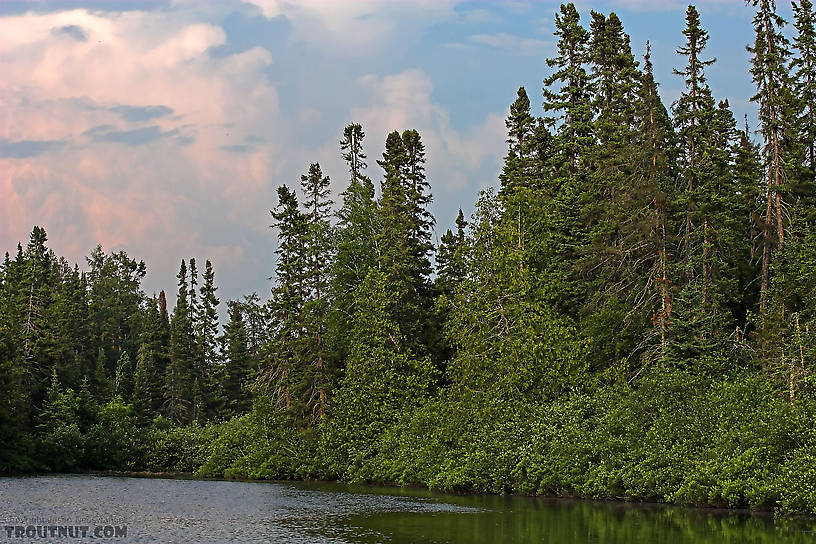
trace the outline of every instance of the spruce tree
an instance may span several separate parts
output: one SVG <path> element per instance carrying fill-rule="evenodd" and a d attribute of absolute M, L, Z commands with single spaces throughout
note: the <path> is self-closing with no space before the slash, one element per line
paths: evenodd
<path fill-rule="evenodd" d="M 388 135 L 382 160 L 378 162 L 385 172 L 379 208 L 382 228 L 380 233 L 378 246 L 381 251 L 378 261 L 378 268 L 386 274 L 399 303 L 393 306 L 394 318 L 415 349 L 427 352 L 428 318 L 430 310 L 430 256 L 433 246 L 430 241 L 433 222 L 427 213 L 426 207 L 431 200 L 424 174 L 424 147 L 418 132 L 409 129 L 401 135 L 396 130 Z"/>
<path fill-rule="evenodd" d="M 603 336 L 595 344 L 594 365 L 604 366 L 628 360 L 638 348 L 638 331 L 642 326 L 641 322 L 630 323 L 632 316 L 630 305 L 621 292 L 627 292 L 631 278 L 625 271 L 631 254 L 621 248 L 640 235 L 634 223 L 649 206 L 649 196 L 641 191 L 630 191 L 634 163 L 637 96 L 641 78 L 631 48 L 630 40 L 616 14 L 611 12 L 608 17 L 592 11 L 590 53 L 593 88 L 594 130 L 597 141 L 590 158 L 592 169 L 581 187 L 578 202 L 582 227 L 586 232 L 575 263 L 577 275 L 582 281 L 585 295 L 581 308 L 582 328 L 588 331 L 619 330 L 620 334 Z"/>
<path fill-rule="evenodd" d="M 621 263 L 624 271 L 620 278 L 628 278 L 628 283 L 618 284 L 619 293 L 628 299 L 631 314 L 628 322 L 644 328 L 644 320 L 650 320 L 653 326 L 650 332 L 644 331 L 643 353 L 646 359 L 659 359 L 661 366 L 665 364 L 670 337 L 673 297 L 671 266 L 671 231 L 668 225 L 669 203 L 673 180 L 670 166 L 673 159 L 674 135 L 668 113 L 660 98 L 658 86 L 654 78 L 649 41 L 647 42 L 643 73 L 637 102 L 634 163 L 631 180 L 629 209 L 631 213 L 624 219 L 626 227 L 620 250 L 629 256 Z"/>
<path fill-rule="evenodd" d="M 791 59 L 791 68 L 793 80 L 793 89 L 799 103 L 801 131 L 800 135 L 805 151 L 805 164 L 809 172 L 809 182 L 813 185 L 816 181 L 816 115 L 814 111 L 816 107 L 816 14 L 811 0 L 802 0 L 792 3 L 794 14 L 794 27 L 797 33 L 792 42 L 797 54 Z"/>
<path fill-rule="evenodd" d="M 240 305 L 233 301 L 228 302 L 229 322 L 225 329 L 225 363 L 223 379 L 223 389 L 226 399 L 227 414 L 243 414 L 250 406 L 250 397 L 248 387 L 252 369 L 252 362 L 248 347 L 247 335 Z"/>
<path fill-rule="evenodd" d="M 555 127 L 555 146 L 557 153 L 553 158 L 571 179 L 581 169 L 593 144 L 593 134 L 590 80 L 585 68 L 588 61 L 589 32 L 581 26 L 579 13 L 572 2 L 560 5 L 560 12 L 555 15 L 555 36 L 559 37 L 557 56 L 546 59 L 547 66 L 556 70 L 544 80 L 544 111 L 554 114 L 548 118 L 548 125 Z"/>
<path fill-rule="evenodd" d="M 124 403 L 130 402 L 133 388 L 133 371 L 130 358 L 125 350 L 120 356 L 116 364 L 114 383 L 114 395 L 120 397 Z"/>
<path fill-rule="evenodd" d="M 451 297 L 457 286 L 464 281 L 466 274 L 467 242 L 465 230 L 467 223 L 460 208 L 456 220 L 456 234 L 449 229 L 441 238 L 436 260 L 436 276 L 435 283 L 438 296 Z"/>
<path fill-rule="evenodd" d="M 164 386 L 164 412 L 170 420 L 180 424 L 188 423 L 192 414 L 192 401 L 194 337 L 189 311 L 187 270 L 186 263 L 182 260 L 177 278 L 179 289 L 175 306 L 170 324 L 169 359 L 165 373 Z"/>
<path fill-rule="evenodd" d="M 685 210 L 684 215 L 682 260 L 687 281 L 700 274 L 694 268 L 701 259 L 695 259 L 696 253 L 693 230 L 700 227 L 702 222 L 695 211 L 699 209 L 703 197 L 699 194 L 699 184 L 705 181 L 704 173 L 706 166 L 702 164 L 706 146 L 711 139 L 710 131 L 713 120 L 715 104 L 705 74 L 705 68 L 713 64 L 716 59 L 703 59 L 703 53 L 708 41 L 708 32 L 701 27 L 699 14 L 694 6 L 689 5 L 686 12 L 686 27 L 683 31 L 687 43 L 677 49 L 677 54 L 686 58 L 686 66 L 683 70 L 675 69 L 674 73 L 684 79 L 686 88 L 672 107 L 682 151 L 680 158 L 681 170 L 685 191 L 679 195 L 677 205 Z"/>
<path fill-rule="evenodd" d="M 100 404 L 108 402 L 112 393 L 112 386 L 107 369 L 105 351 L 101 346 L 98 351 L 94 373 L 94 392 L 96 400 Z"/>
<path fill-rule="evenodd" d="M 313 419 L 322 418 L 325 412 L 330 384 L 330 375 L 326 344 L 326 321 L 329 310 L 328 299 L 329 292 L 331 253 L 331 229 L 330 222 L 331 206 L 329 177 L 324 175 L 319 164 L 315 163 L 310 166 L 308 174 L 301 176 L 301 188 L 306 197 L 304 202 L 307 234 L 305 247 L 306 273 L 305 281 L 308 291 L 308 297 L 303 309 L 303 321 L 305 338 L 304 353 L 305 358 L 304 363 L 311 368 L 307 393 L 306 410 L 312 414 Z"/>
<path fill-rule="evenodd" d="M 278 230 L 278 246 L 275 252 L 278 258 L 275 271 L 275 285 L 272 293 L 271 314 L 274 324 L 270 346 L 271 365 L 264 377 L 266 384 L 285 410 L 295 415 L 303 413 L 302 398 L 308 381 L 307 368 L 304 364 L 302 316 L 309 287 L 306 280 L 308 265 L 305 249 L 308 234 L 307 219 L 302 213 L 295 193 L 286 186 L 282 186 L 277 189 L 278 205 L 271 212 L 274 222 L 272 226 Z"/>
<path fill-rule="evenodd" d="M 132 404 L 137 424 L 141 426 L 148 426 L 156 416 L 160 401 L 160 383 L 157 379 L 155 364 L 155 355 L 148 344 L 142 344 L 139 349 L 134 370 Z"/>
<path fill-rule="evenodd" d="M 767 196 L 758 217 L 763 235 L 762 254 L 762 268 L 760 282 L 760 312 L 764 313 L 768 305 L 768 296 L 771 283 L 771 272 L 774 254 L 783 248 L 785 235 L 785 213 L 783 203 L 783 195 L 789 157 L 785 157 L 785 135 L 791 125 L 789 96 L 785 89 L 790 85 L 788 67 L 790 56 L 789 41 L 781 31 L 786 22 L 777 14 L 774 0 L 754 0 L 757 11 L 753 21 L 755 32 L 755 44 L 746 48 L 752 55 L 750 71 L 758 92 L 751 99 L 758 103 L 761 131 L 764 140 L 763 159 L 766 170 L 766 189 L 762 192 Z"/>
<path fill-rule="evenodd" d="M 202 378 L 201 384 L 207 407 L 205 415 L 209 415 L 215 411 L 214 399 L 217 395 L 218 381 L 215 375 L 219 361 L 218 344 L 218 306 L 220 302 L 216 296 L 215 275 L 212 263 L 206 259 L 203 277 L 203 283 L 200 289 L 200 306 L 199 327 L 197 333 L 201 357 Z"/>
<path fill-rule="evenodd" d="M 343 158 L 347 165 L 350 178 L 347 189 L 342 193 L 343 203 L 337 214 L 337 223 L 334 236 L 334 250 L 335 257 L 331 266 L 331 295 L 332 303 L 330 321 L 332 350 L 338 366 L 342 365 L 348 352 L 348 340 L 351 327 L 351 317 L 354 312 L 354 293 L 372 268 L 376 267 L 380 253 L 379 247 L 381 226 L 375 198 L 375 188 L 369 177 L 364 174 L 367 165 L 362 143 L 365 135 L 360 124 L 351 124 L 345 127 L 340 145 Z"/>
<path fill-rule="evenodd" d="M 334 470 L 358 469 L 362 474 L 370 474 L 372 458 L 379 453 L 388 454 L 383 451 L 381 440 L 395 422 L 428 397 L 436 380 L 433 366 L 428 358 L 418 358 L 407 346 L 407 340 L 402 334 L 399 326 L 392 317 L 395 313 L 391 306 L 398 303 L 393 287 L 384 273 L 372 269 L 356 293 L 357 299 L 351 338 L 351 348 L 344 375 L 329 425 L 323 434 L 326 457 Z"/>

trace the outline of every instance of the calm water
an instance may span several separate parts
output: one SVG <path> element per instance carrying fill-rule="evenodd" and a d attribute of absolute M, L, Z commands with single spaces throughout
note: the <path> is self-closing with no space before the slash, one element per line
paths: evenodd
<path fill-rule="evenodd" d="M 76 542 L 67 538 L 8 538 L 3 525 L 127 525 L 127 537 L 116 539 L 82 538 L 81 542 L 270 542 L 293 543 L 500 543 L 606 544 L 815 543 L 814 520 L 775 522 L 769 517 L 665 507 L 511 497 L 442 495 L 423 491 L 324 484 L 262 483 L 151 479 L 66 475 L 41 477 L 0 478 L 0 542 Z"/>

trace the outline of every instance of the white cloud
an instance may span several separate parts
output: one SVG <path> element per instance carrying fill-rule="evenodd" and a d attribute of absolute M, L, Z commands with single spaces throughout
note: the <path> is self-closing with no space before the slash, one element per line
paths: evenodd
<path fill-rule="evenodd" d="M 552 42 L 533 38 L 526 38 L 509 34 L 502 32 L 491 34 L 476 34 L 468 37 L 471 42 L 496 48 L 514 51 L 526 55 L 538 55 L 544 53 L 552 47 Z"/>
<path fill-rule="evenodd" d="M 265 74 L 273 62 L 270 52 L 260 47 L 217 58 L 209 52 L 226 41 L 226 34 L 216 25 L 189 21 L 173 12 L 143 12 L 106 13 L 78 10 L 1 18 L 4 37 L 0 44 L 4 75 L 0 82 L 0 100 L 4 105 L 0 120 L 0 136 L 8 141 L 63 141 L 56 151 L 25 159 L 0 158 L 0 203 L 0 241 L 6 246 L 23 237 L 32 224 L 44 224 L 57 250 L 78 261 L 99 241 L 107 248 L 126 247 L 166 274 L 181 256 L 194 252 L 204 256 L 231 254 L 228 243 L 212 239 L 218 228 L 233 232 L 265 225 L 264 213 L 248 214 L 243 210 L 265 196 L 274 156 L 262 148 L 242 155 L 219 153 L 216 149 L 275 126 L 279 115 L 278 93 Z M 134 111 L 150 108 L 166 113 L 142 122 L 121 118 L 122 104 Z M 73 34 L 87 39 L 69 39 L 52 28 L 77 27 Z"/>
<path fill-rule="evenodd" d="M 346 94 L 327 88 L 332 100 L 310 103 L 294 95 L 283 101 L 272 80 L 319 88 L 324 68 L 340 66 L 344 54 L 377 56 L 379 46 L 412 33 L 411 27 L 451 15 L 451 3 L 392 4 L 384 1 L 351 3 L 341 10 L 329 2 L 290 3 L 274 2 L 262 7 L 269 18 L 279 14 L 292 21 L 293 41 L 304 41 L 322 53 L 302 73 L 276 72 L 275 60 L 288 52 L 257 47 L 226 54 L 227 34 L 210 15 L 202 17 L 197 5 L 177 5 L 171 10 L 111 12 L 79 10 L 0 17 L 3 76 L 0 81 L 0 140 L 16 143 L 18 157 L 0 158 L 0 248 L 9 249 L 35 224 L 45 226 L 55 250 L 78 263 L 98 241 L 107 249 L 122 248 L 149 263 L 148 289 L 171 288 L 180 257 L 213 258 L 226 297 L 263 287 L 274 266 L 268 210 L 274 203 L 274 188 L 281 183 L 295 185 L 310 163 L 318 160 L 332 177 L 335 199 L 346 185 L 344 169 L 337 144 L 344 122 L 359 121 L 365 126 L 371 178 L 381 179 L 377 160 L 389 130 L 418 128 L 427 146 L 428 175 L 437 198 L 449 205 L 471 205 L 476 190 L 494 179 L 504 147 L 503 114 L 490 114 L 464 129 L 453 128 L 448 110 L 434 99 L 432 79 L 421 68 L 361 77 L 350 71 L 336 70 L 332 84 L 354 90 Z M 451 209 L 440 209 L 440 223 L 446 223 Z"/>
<path fill-rule="evenodd" d="M 372 50 L 400 37 L 411 36 L 411 28 L 416 29 L 431 21 L 436 22 L 455 17 L 453 7 L 459 0 L 417 0 L 410 2 L 396 2 L 388 0 L 358 0 L 351 2 L 341 2 L 334 0 L 305 0 L 297 1 L 271 0 L 243 0 L 248 4 L 256 6 L 264 16 L 270 19 L 278 17 L 285 17 L 293 26 L 293 40 L 305 42 L 330 54 L 372 54 Z"/>

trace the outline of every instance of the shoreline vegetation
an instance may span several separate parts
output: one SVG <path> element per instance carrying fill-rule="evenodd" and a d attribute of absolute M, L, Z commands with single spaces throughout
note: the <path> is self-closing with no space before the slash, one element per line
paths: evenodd
<path fill-rule="evenodd" d="M 649 53 L 639 60 L 617 15 L 591 11 L 587 26 L 573 4 L 563 4 L 554 18 L 558 50 L 546 63 L 541 116 L 536 116 L 525 88 L 519 88 L 507 118 L 507 151 L 497 190 L 483 190 L 469 219 L 461 212 L 436 244 L 423 139 L 414 128 L 388 134 L 376 173 L 367 166 L 362 125 L 348 124 L 339 143 L 349 182 L 335 208 L 328 177 L 317 163 L 310 165 L 297 188 L 281 185 L 271 214 L 277 249 L 270 299 L 253 294 L 227 302 L 228 321 L 221 327 L 214 266 L 207 260 L 200 278 L 196 258 L 181 259 L 175 307 L 169 309 L 164 290 L 149 297 L 141 288 L 147 265 L 121 252 L 92 251 L 83 270 L 49 249 L 41 226 L 0 264 L 0 473 L 102 471 L 193 474 L 197 477 L 260 480 L 330 480 L 419 486 L 441 491 L 578 497 L 772 510 L 780 515 L 816 514 L 816 148 L 816 18 L 811 0 L 795 1 L 792 25 L 781 19 L 772 0 L 756 0 L 749 71 L 758 91 L 759 126 L 738 125 L 726 99 L 716 99 L 706 81 L 708 35 L 694 6 L 687 8 L 675 70 L 685 89 L 669 108 L 661 100 Z"/>

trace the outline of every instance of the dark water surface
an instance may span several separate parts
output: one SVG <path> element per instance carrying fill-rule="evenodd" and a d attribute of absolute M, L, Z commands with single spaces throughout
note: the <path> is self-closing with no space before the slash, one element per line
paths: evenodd
<path fill-rule="evenodd" d="M 234 482 L 128 478 L 79 475 L 64 475 L 12 478 L 0 478 L 0 542 L 77 542 L 69 538 L 8 538 L 4 525 L 44 525 L 127 526 L 127 537 L 116 539 L 85 538 L 80 542 L 240 542 L 323 543 L 502 543 L 602 544 L 816 543 L 813 520 L 775 521 L 768 516 L 666 507 L 517 497 L 444 495 L 418 490 L 346 486 L 338 484 Z"/>

